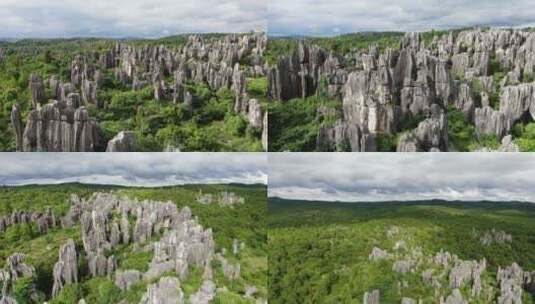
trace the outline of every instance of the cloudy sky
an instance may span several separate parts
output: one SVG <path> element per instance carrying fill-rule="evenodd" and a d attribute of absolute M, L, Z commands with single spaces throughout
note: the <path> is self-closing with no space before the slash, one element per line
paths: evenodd
<path fill-rule="evenodd" d="M 374 201 L 440 199 L 455 200 L 492 200 L 505 201 L 514 200 L 535 202 L 535 155 L 518 153 L 425 153 L 421 154 L 391 153 L 360 154 L 356 153 L 308 153 L 304 154 L 288 153 L 273 154 L 269 154 L 269 195 L 293 199 L 340 201 Z"/>
<path fill-rule="evenodd" d="M 107 37 L 158 37 L 171 35 L 179 33 L 202 32 L 242 32 L 254 30 L 265 30 L 267 7 L 267 1 L 261 0 L 108 0 L 0 0 L 0 37 L 17 38 L 84 37 L 90 36 Z"/>
<path fill-rule="evenodd" d="M 151 186 L 172 185 L 192 183 L 260 183 L 267 184 L 267 155 L 260 153 L 113 153 L 0 153 L 0 185 L 42 184 L 74 182 L 136 186 Z"/>
<path fill-rule="evenodd" d="M 318 0 L 269 0 L 268 27 L 270 35 L 308 35 L 327 36 L 343 33 L 363 31 L 421 31 L 433 29 L 443 29 L 481 25 L 521 27 L 535 24 L 535 1 L 531 0 L 398 0 L 332 0 L 328 1 Z"/>

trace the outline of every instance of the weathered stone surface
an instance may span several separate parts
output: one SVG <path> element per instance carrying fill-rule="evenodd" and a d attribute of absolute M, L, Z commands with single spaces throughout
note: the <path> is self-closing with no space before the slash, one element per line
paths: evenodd
<path fill-rule="evenodd" d="M 162 277 L 158 283 L 150 285 L 140 301 L 140 304 L 180 304 L 184 303 L 184 296 L 180 286 L 180 282 L 178 278 L 170 277 Z"/>
<path fill-rule="evenodd" d="M 499 304 L 507 304 L 514 303 L 512 304 L 522 303 L 523 286 L 526 281 L 529 277 L 529 274 L 523 271 L 521 267 L 518 264 L 514 263 L 512 265 L 505 268 L 499 268 L 497 274 L 497 280 L 499 284 L 500 288 L 500 295 L 497 302 Z"/>
<path fill-rule="evenodd" d="M 438 151 L 447 151 L 448 147 L 448 143 L 447 120 L 443 110 L 436 105 L 433 105 L 432 112 L 430 117 L 419 123 L 418 127 L 410 132 L 403 134 L 400 139 L 397 149 L 398 152 Z"/>
<path fill-rule="evenodd" d="M 367 292 L 365 292 L 363 299 L 363 304 L 379 304 L 380 302 L 380 294 L 379 290 L 373 290 L 371 293 Z"/>
<path fill-rule="evenodd" d="M 435 105 L 443 109 L 454 107 L 465 113 L 480 135 L 492 134 L 501 139 L 509 133 L 515 123 L 534 120 L 535 83 L 526 83 L 534 75 L 535 51 L 532 46 L 535 34 L 531 31 L 503 29 L 472 29 L 463 31 L 456 35 L 451 32 L 425 44 L 418 33 L 408 33 L 402 38 L 399 49 L 388 49 L 381 53 L 373 46 L 367 51 L 350 51 L 345 57 L 329 54 L 316 46 L 300 42 L 291 56 L 281 56 L 268 73 L 269 97 L 284 101 L 328 92 L 329 97 L 341 100 L 343 104 L 343 119 L 334 125 L 321 127 L 317 136 L 317 151 L 344 151 L 338 147 L 351 145 L 351 151 L 374 151 L 376 147 L 370 139 L 383 134 L 391 135 L 400 132 L 404 122 L 429 113 Z M 398 147 L 398 151 L 448 151 L 447 140 L 439 146 L 422 147 L 415 134 L 407 134 Z M 491 73 L 496 74 L 496 66 L 491 66 L 491 58 L 498 61 L 502 72 L 508 74 L 500 81 L 494 81 Z M 495 92 L 500 92 L 500 105 L 496 110 L 490 109 L 491 97 L 495 98 Z M 327 81 L 326 91 L 319 83 L 319 78 Z M 369 144 L 362 144 L 363 136 Z M 336 88 L 342 88 L 339 95 Z M 444 125 L 447 130 L 447 121 Z"/>
<path fill-rule="evenodd" d="M 138 270 L 128 270 L 122 271 L 120 270 L 115 273 L 115 282 L 116 286 L 120 288 L 123 291 L 129 290 L 131 286 L 135 285 L 136 284 L 141 281 L 142 275 Z"/>
<path fill-rule="evenodd" d="M 445 301 L 441 300 L 441 304 L 468 304 L 468 301 L 464 299 L 459 289 L 454 289 L 451 295 L 448 296 Z"/>
<path fill-rule="evenodd" d="M 268 151 L 268 113 L 267 110 L 264 114 L 263 121 L 263 125 L 262 130 L 263 128 L 262 135 L 262 139 L 261 137 L 262 142 L 262 146 L 264 150 L 264 151 Z"/>
<path fill-rule="evenodd" d="M 66 108 L 62 109 L 57 101 L 54 101 L 37 110 L 33 110 L 29 113 L 25 129 L 23 135 L 22 149 L 26 152 L 37 152 L 41 151 L 52 152 L 89 152 L 94 151 L 99 140 L 99 129 L 96 123 L 90 119 L 85 107 L 81 107 L 75 110 L 68 103 Z"/>
<path fill-rule="evenodd" d="M 43 213 L 37 212 L 33 212 L 15 211 L 8 215 L 0 216 L 0 232 L 4 232 L 7 228 L 13 225 L 22 224 L 27 224 L 34 223 L 37 227 L 40 234 L 47 234 L 48 230 L 56 225 L 56 220 L 54 215 L 51 210 L 47 210 L 47 212 Z"/>
<path fill-rule="evenodd" d="M 377 261 L 389 258 L 390 255 L 389 254 L 386 250 L 383 250 L 377 247 L 373 247 L 372 251 L 369 256 L 369 260 L 376 261 Z"/>
<path fill-rule="evenodd" d="M 29 81 L 29 89 L 30 91 L 32 108 L 34 109 L 38 109 L 40 104 L 41 103 L 46 101 L 45 88 L 44 83 L 42 79 L 38 74 L 34 73 L 33 72 L 30 76 Z"/>
<path fill-rule="evenodd" d="M 59 252 L 59 260 L 55 265 L 53 271 L 53 278 L 54 280 L 52 292 L 52 296 L 56 296 L 60 292 L 64 285 L 78 282 L 77 255 L 75 245 L 73 240 L 69 239 L 66 244 L 61 246 Z"/>
<path fill-rule="evenodd" d="M 189 301 L 190 304 L 209 304 L 215 298 L 216 290 L 216 286 L 213 282 L 209 280 L 205 280 L 199 290 L 195 293 L 190 296 Z"/>
<path fill-rule="evenodd" d="M 23 147 L 23 133 L 22 135 L 23 130 L 21 118 L 21 112 L 20 105 L 17 103 L 13 105 L 11 113 L 11 122 L 15 136 L 16 146 L 16 151 L 18 152 L 22 151 Z"/>
<path fill-rule="evenodd" d="M 108 142 L 106 152 L 132 152 L 136 151 L 137 140 L 134 132 L 130 131 L 121 131 L 112 139 Z"/>

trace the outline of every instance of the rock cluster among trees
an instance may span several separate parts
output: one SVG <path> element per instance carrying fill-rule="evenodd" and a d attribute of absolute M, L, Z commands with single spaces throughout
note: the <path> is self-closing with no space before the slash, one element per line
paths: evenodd
<path fill-rule="evenodd" d="M 68 239 L 59 249 L 58 259 L 53 268 L 53 284 L 51 292 L 52 297 L 58 296 L 67 285 L 81 281 L 79 270 L 81 263 L 86 263 L 89 277 L 110 277 L 120 290 L 126 291 L 136 284 L 143 282 L 157 282 L 149 286 L 139 303 L 181 303 L 206 304 L 215 298 L 218 289 L 214 281 L 213 261 L 217 260 L 222 266 L 223 275 L 229 280 L 234 280 L 240 277 L 240 264 L 227 261 L 224 252 L 216 253 L 212 230 L 203 228 L 187 206 L 179 210 L 173 202 L 142 201 L 134 200 L 109 193 L 95 193 L 86 200 L 73 194 L 70 199 L 71 206 L 67 214 L 61 218 L 61 226 L 65 228 L 80 227 L 82 244 L 78 246 L 73 239 Z M 24 263 L 24 255 L 17 253 L 8 258 L 6 269 L 0 271 L 0 280 L 3 284 L 1 304 L 14 304 L 18 303 L 10 296 L 12 284 L 20 277 L 31 277 L 36 274 L 33 267 Z M 134 269 L 118 269 L 117 259 L 111 252 L 119 246 L 133 244 L 133 251 L 152 252 L 152 258 L 145 272 Z M 56 223 L 54 215 L 49 211 L 45 213 L 32 213 L 16 212 L 0 219 L 3 228 L 16 224 L 38 223 L 43 219 L 47 224 L 46 229 L 39 229 L 43 234 Z M 186 299 L 181 288 L 181 281 L 187 278 L 192 266 L 202 270 L 202 284 L 198 290 Z M 237 255 L 242 246 L 236 238 L 233 243 L 233 254 Z"/>
<path fill-rule="evenodd" d="M 448 108 L 454 108 L 464 113 L 475 129 L 478 136 L 493 135 L 500 140 L 510 133 L 516 123 L 535 119 L 534 69 L 535 65 L 535 33 L 529 31 L 501 29 L 473 29 L 455 33 L 451 32 L 426 43 L 420 33 L 407 33 L 400 43 L 399 48 L 382 50 L 372 44 L 367 51 L 356 51 L 341 55 L 301 41 L 291 56 L 282 56 L 268 74 L 270 98 L 285 101 L 295 98 L 302 98 L 316 94 L 323 94 L 342 102 L 343 117 L 331 125 L 327 124 L 320 128 L 317 138 L 317 149 L 326 151 L 339 150 L 364 151 L 376 151 L 378 138 L 384 135 L 391 135 L 404 131 L 397 146 L 398 151 L 448 151 L 451 147 L 448 140 L 448 121 L 446 115 Z M 418 120 L 417 128 L 411 130 L 404 129 L 407 121 Z"/>
<path fill-rule="evenodd" d="M 70 80 L 63 84 L 55 74 L 46 79 L 35 73 L 30 74 L 29 83 L 32 109 L 23 125 L 20 106 L 14 104 L 11 116 L 11 123 L 15 134 L 17 151 L 31 152 L 36 151 L 86 152 L 106 150 L 110 152 L 136 151 L 136 141 L 134 133 L 124 130 L 108 143 L 103 143 L 99 122 L 89 116 L 86 106 L 90 104 L 106 112 L 109 100 L 102 100 L 99 94 L 106 84 L 104 74 L 111 71 L 120 84 L 135 91 L 150 87 L 154 89 L 154 99 L 158 102 L 167 102 L 194 107 L 199 97 L 186 86 L 191 82 L 207 84 L 211 90 L 216 91 L 222 88 L 231 89 L 235 96 L 234 111 L 246 118 L 250 125 L 261 130 L 267 126 L 267 114 L 262 108 L 258 100 L 249 97 L 246 90 L 247 77 L 259 77 L 265 75 L 266 69 L 263 56 L 268 41 L 265 34 L 251 34 L 249 35 L 227 35 L 220 39 L 205 41 L 201 35 L 192 35 L 183 47 L 175 49 L 161 45 L 157 46 L 150 45 L 138 46 L 118 42 L 113 48 L 104 51 L 75 56 L 70 67 Z M 47 90 L 53 98 L 47 103 Z"/>
<path fill-rule="evenodd" d="M 374 247 L 369 256 L 369 260 L 374 263 L 378 263 L 382 261 L 392 261 L 392 271 L 402 274 L 418 274 L 421 278 L 423 283 L 434 288 L 436 297 L 441 304 L 465 304 L 480 300 L 491 302 L 495 300 L 500 304 L 522 303 L 522 294 L 532 286 L 535 278 L 535 272 L 525 271 L 515 263 L 504 268 L 499 268 L 497 272 L 496 281 L 499 285 L 499 290 L 495 290 L 494 286 L 484 279 L 487 271 L 487 262 L 485 258 L 478 260 L 462 260 L 457 255 L 442 250 L 433 255 L 424 255 L 420 247 L 399 247 L 399 240 L 391 253 L 378 247 Z M 365 294 L 363 303 L 379 303 L 380 294 L 378 289 Z M 402 303 L 422 303 L 422 299 L 416 300 L 404 296 Z M 403 280 L 398 283 L 402 293 L 404 288 L 409 288 L 408 282 Z M 387 238 L 399 238 L 397 234 L 392 234 L 389 229 L 387 233 Z M 497 233 L 493 230 L 495 235 L 508 235 L 504 232 Z M 468 291 L 468 295 L 460 291 Z M 399 232 L 399 227 L 394 228 Z M 496 299 L 495 294 L 500 294 Z"/>

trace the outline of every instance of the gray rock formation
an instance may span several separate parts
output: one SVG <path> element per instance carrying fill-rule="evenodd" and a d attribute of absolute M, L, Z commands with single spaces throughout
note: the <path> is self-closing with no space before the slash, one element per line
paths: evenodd
<path fill-rule="evenodd" d="M 142 277 L 142 273 L 137 270 L 127 270 L 123 271 L 119 270 L 115 273 L 115 283 L 117 287 L 118 287 L 123 291 L 129 290 L 130 288 L 131 287 L 141 281 Z"/>
<path fill-rule="evenodd" d="M 56 225 L 56 220 L 54 215 L 50 209 L 43 213 L 37 212 L 33 212 L 13 211 L 10 215 L 0 216 L 0 232 L 4 232 L 7 228 L 13 225 L 22 224 L 27 224 L 34 223 L 37 227 L 39 233 L 45 234 L 52 228 Z"/>
<path fill-rule="evenodd" d="M 497 230 L 493 228 L 489 231 L 487 231 L 481 235 L 479 239 L 482 245 L 489 246 L 495 243 L 499 244 L 510 243 L 512 242 L 512 235 L 505 233 L 507 232 Z"/>
<path fill-rule="evenodd" d="M 377 247 L 373 247 L 372 251 L 370 254 L 368 259 L 372 261 L 377 261 L 385 259 L 388 259 L 390 256 L 388 252 Z"/>
<path fill-rule="evenodd" d="M 300 42 L 291 56 L 282 56 L 268 72 L 270 98 L 284 101 L 318 94 L 341 100 L 343 107 L 343 119 L 333 125 L 325 125 L 320 128 L 317 139 L 317 151 L 343 151 L 350 147 L 350 151 L 372 151 L 376 149 L 373 139 L 384 134 L 399 133 L 405 121 L 427 114 L 435 106 L 445 109 L 453 107 L 463 112 L 469 120 L 473 122 L 479 135 L 494 134 L 500 139 L 507 135 L 515 124 L 533 120 L 535 112 L 535 84 L 529 80 L 534 76 L 535 50 L 532 46 L 535 36 L 534 32 L 512 29 L 473 29 L 463 31 L 454 36 L 451 32 L 425 44 L 418 33 L 407 33 L 401 40 L 400 47 L 379 52 L 375 46 L 370 46 L 368 51 L 351 51 L 343 56 L 332 54 L 316 46 Z M 403 135 L 397 151 L 448 151 L 447 139 L 443 136 L 439 146 L 421 147 L 416 131 Z M 438 123 L 428 121 L 419 135 L 429 134 L 429 129 L 436 129 Z M 499 106 L 496 110 L 490 107 L 490 100 L 499 93 Z M 499 71 L 508 76 L 494 82 L 493 76 Z M 441 129 L 447 130 L 447 122 L 444 117 Z M 321 85 L 324 80 L 326 88 Z"/>
<path fill-rule="evenodd" d="M 363 300 L 363 304 L 379 304 L 380 302 L 380 294 L 379 290 L 374 290 L 370 293 L 366 292 L 364 295 Z"/>
<path fill-rule="evenodd" d="M 15 136 L 16 147 L 16 151 L 18 152 L 22 151 L 23 147 L 23 139 L 22 135 L 23 130 L 22 127 L 21 112 L 20 105 L 17 103 L 13 105 L 11 113 L 11 122 Z"/>
<path fill-rule="evenodd" d="M 46 101 L 45 88 L 44 83 L 42 79 L 38 74 L 34 73 L 32 73 L 29 78 L 29 87 L 31 99 L 32 108 L 34 109 L 38 109 L 41 103 Z"/>
<path fill-rule="evenodd" d="M 184 303 L 184 295 L 181 289 L 180 282 L 178 278 L 170 277 L 162 277 L 158 283 L 150 285 L 140 301 L 140 304 L 180 304 Z"/>
<path fill-rule="evenodd" d="M 134 132 L 130 131 L 120 131 L 114 138 L 109 141 L 107 145 L 106 152 L 132 152 L 136 151 L 137 140 Z"/>
<path fill-rule="evenodd" d="M 397 150 L 399 152 L 414 152 L 429 151 L 433 152 L 440 151 L 447 151 L 448 147 L 448 142 L 447 121 L 446 116 L 442 110 L 437 105 L 433 105 L 431 116 L 419 124 L 417 128 L 401 136 Z"/>
<path fill-rule="evenodd" d="M 222 207 L 232 207 L 235 205 L 240 205 L 245 203 L 245 202 L 244 198 L 237 195 L 233 192 L 228 192 L 224 191 L 219 194 L 218 204 Z"/>
<path fill-rule="evenodd" d="M 78 273 L 77 254 L 74 242 L 72 239 L 69 239 L 66 244 L 62 245 L 59 251 L 59 260 L 55 265 L 53 271 L 53 280 L 54 278 L 52 293 L 53 297 L 57 295 L 66 284 L 77 283 L 78 281 Z"/>
<path fill-rule="evenodd" d="M 468 301 L 464 299 L 459 289 L 455 289 L 451 292 L 453 293 L 447 297 L 445 301 L 442 298 L 440 302 L 442 304 L 468 304 Z"/>
<path fill-rule="evenodd" d="M 54 101 L 37 110 L 33 110 L 29 113 L 25 129 L 23 135 L 23 143 L 22 147 L 24 152 L 34 152 L 39 151 L 56 152 L 60 151 L 67 152 L 89 152 L 94 151 L 99 141 L 99 128 L 95 121 L 89 119 L 88 111 L 83 107 L 75 109 L 69 104 L 63 109 L 58 101 Z"/>
<path fill-rule="evenodd" d="M 498 304 L 519 304 L 523 303 L 522 301 L 523 287 L 525 283 L 529 283 L 530 277 L 529 273 L 523 271 L 522 268 L 515 263 L 512 264 L 512 265 L 505 268 L 499 268 L 497 274 L 497 280 L 499 284 L 500 288 L 500 295 L 498 299 Z"/>
<path fill-rule="evenodd" d="M 216 288 L 215 284 L 211 281 L 209 280 L 205 280 L 200 288 L 196 293 L 192 294 L 189 298 L 189 303 L 192 304 L 209 304 L 215 298 L 216 292 Z"/>

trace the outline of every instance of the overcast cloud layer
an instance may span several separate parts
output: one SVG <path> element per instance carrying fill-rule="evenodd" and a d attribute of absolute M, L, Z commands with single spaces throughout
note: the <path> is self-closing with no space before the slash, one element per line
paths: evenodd
<path fill-rule="evenodd" d="M 514 200 L 535 202 L 535 155 L 518 153 L 422 153 L 418 154 L 390 153 L 361 154 L 357 153 L 280 153 L 269 155 L 269 195 L 292 199 L 338 201 L 374 201 L 438 199 L 471 201 L 478 200 L 510 201 Z"/>
<path fill-rule="evenodd" d="M 203 32 L 245 32 L 253 30 L 265 30 L 266 23 L 267 1 L 261 0 L 157 0 L 153 1 L 141 0 L 73 0 L 1 0 L 0 5 L 0 37 L 17 38 L 91 37 L 161 37 L 180 33 Z"/>
<path fill-rule="evenodd" d="M 155 186 L 200 183 L 260 183 L 267 184 L 267 155 L 259 153 L 0 153 L 0 185 L 45 184 L 73 182 L 135 186 Z"/>
<path fill-rule="evenodd" d="M 532 26 L 535 22 L 535 1 L 531 0 L 398 0 L 333 0 L 329 1 L 315 0 L 269 0 L 268 27 L 270 35 L 308 35 L 321 36 L 363 31 L 426 31 L 432 29 L 446 29 L 481 25 L 516 27 Z"/>

